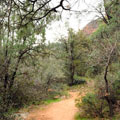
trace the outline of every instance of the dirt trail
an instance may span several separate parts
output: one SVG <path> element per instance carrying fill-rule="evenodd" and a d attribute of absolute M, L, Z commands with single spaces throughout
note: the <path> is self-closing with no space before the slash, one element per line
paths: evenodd
<path fill-rule="evenodd" d="M 71 97 L 69 98 L 56 103 L 53 103 L 43 108 L 42 110 L 40 109 L 35 110 L 31 112 L 28 116 L 26 120 L 74 120 L 74 117 L 77 111 L 77 108 L 75 106 L 75 99 L 77 98 L 78 94 L 78 92 L 70 92 Z"/>

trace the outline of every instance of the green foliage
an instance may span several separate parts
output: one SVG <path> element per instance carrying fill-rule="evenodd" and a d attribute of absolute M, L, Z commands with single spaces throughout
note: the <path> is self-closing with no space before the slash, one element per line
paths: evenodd
<path fill-rule="evenodd" d="M 94 120 L 92 118 L 81 116 L 80 114 L 76 114 L 75 119 L 76 120 Z"/>
<path fill-rule="evenodd" d="M 118 100 L 119 99 L 120 101 L 120 80 L 116 80 L 113 84 L 113 89 Z"/>
<path fill-rule="evenodd" d="M 5 119 L 3 120 L 12 119 L 10 111 L 14 108 L 20 108 L 32 104 L 40 104 L 43 99 L 48 103 L 59 101 L 59 99 L 52 100 L 56 95 L 60 95 L 67 94 L 66 91 L 63 94 L 64 87 L 67 89 L 66 85 L 63 84 L 66 83 L 66 79 L 73 83 L 84 82 L 86 81 L 79 76 L 87 76 L 93 77 L 100 74 L 101 83 L 99 82 L 95 84 L 103 85 L 102 77 L 104 68 L 106 64 L 112 48 L 116 43 L 116 48 L 110 60 L 109 71 L 111 74 L 108 78 L 110 82 L 109 86 L 117 101 L 118 102 L 120 98 L 119 96 L 120 92 L 119 71 L 119 51 L 120 45 L 119 41 L 120 37 L 120 4 L 119 0 L 111 1 L 107 2 L 105 5 L 106 18 L 109 24 L 101 24 L 96 32 L 88 39 L 80 30 L 76 33 L 71 29 L 68 30 L 68 38 L 62 38 L 60 43 L 45 45 L 46 35 L 46 28 L 48 24 L 56 18 L 59 19 L 57 15 L 53 14 L 49 14 L 43 19 L 41 18 L 52 8 L 47 4 L 45 4 L 46 0 L 39 1 L 39 5 L 36 4 L 32 5 L 33 2 L 28 0 L 23 1 L 23 3 L 15 4 L 8 2 L 8 4 L 1 2 L 1 19 L 3 16 L 3 20 L 0 26 L 0 94 L 0 117 L 3 116 L 0 119 Z M 78 107 L 82 107 L 88 116 L 98 116 L 103 117 L 105 112 L 109 109 L 104 100 L 100 100 L 97 95 L 93 94 L 88 94 L 82 99 L 82 103 L 78 103 Z M 33 22 L 32 20 L 38 18 L 42 21 Z M 42 5 L 42 9 L 37 9 Z M 35 9 L 31 8 L 35 5 Z M 8 9 L 9 7 L 12 7 L 8 10 Z"/>
<path fill-rule="evenodd" d="M 104 115 L 106 111 L 107 107 L 107 103 L 103 100 L 98 98 L 95 94 L 91 93 L 86 94 L 82 99 L 82 102 L 77 101 L 79 102 L 77 104 L 78 108 L 80 108 L 84 111 L 84 115 L 86 115 L 88 117 L 94 117 L 92 118 L 100 117 L 104 117 Z"/>
<path fill-rule="evenodd" d="M 114 82 L 112 84 L 112 88 L 114 92 L 115 97 L 117 101 L 120 101 L 120 73 L 119 69 L 116 76 L 116 80 L 114 80 Z"/>
<path fill-rule="evenodd" d="M 51 79 L 58 79 L 58 73 L 60 78 L 62 76 L 61 69 L 56 69 L 56 65 L 60 66 L 58 64 L 56 61 L 53 68 L 51 64 L 53 64 L 55 60 L 56 59 L 51 60 L 49 65 L 49 57 L 45 61 L 43 60 L 39 60 L 38 62 L 38 59 L 42 59 L 43 56 L 47 56 L 51 53 L 48 53 L 47 48 L 45 45 L 45 41 L 46 29 L 47 25 L 57 17 L 55 14 L 50 14 L 40 21 L 34 22 L 32 20 L 33 17 L 44 16 L 42 15 L 46 14 L 46 10 L 50 9 L 49 5 L 44 5 L 38 14 L 36 10 L 39 7 L 36 3 L 35 6 L 30 3 L 33 3 L 27 0 L 26 0 L 21 2 L 25 3 L 23 4 L 18 4 L 17 0 L 15 5 L 12 1 L 7 1 L 7 5 L 3 0 L 0 5 L 1 11 L 0 11 L 3 15 L 0 17 L 3 21 L 0 25 L 0 94 L 1 92 L 0 99 L 0 119 L 2 119 L 1 116 L 5 116 L 4 120 L 8 118 L 10 120 L 10 115 L 8 114 L 10 110 L 19 108 L 32 104 L 39 102 L 47 96 L 48 88 L 47 82 Z M 40 1 L 39 4 L 43 5 L 46 1 Z M 28 15 L 27 12 L 33 10 Z M 6 11 L 7 9 L 8 7 L 10 11 Z M 35 7 L 35 9 L 33 8 L 31 7 Z M 20 12 L 22 12 L 21 16 Z M 23 20 L 20 19 L 22 18 Z"/>
<path fill-rule="evenodd" d="M 91 37 L 92 43 L 91 47 L 93 52 L 91 53 L 90 58 L 91 63 L 90 61 L 91 66 L 93 66 L 90 72 L 89 71 L 89 75 L 91 72 L 96 74 L 94 74 L 98 80 L 95 84 L 97 93 L 94 93 L 97 95 L 91 97 L 92 103 L 90 100 L 89 102 L 89 98 L 82 102 L 87 105 L 88 108 L 90 102 L 94 108 L 93 109 L 94 111 L 95 105 L 97 106 L 96 109 L 100 107 L 99 104 L 95 104 L 95 102 L 96 100 L 96 103 L 100 103 L 101 100 L 96 97 L 97 96 L 102 99 L 103 106 L 103 110 L 101 110 L 102 116 L 105 117 L 105 116 L 108 117 L 109 116 L 108 111 L 110 111 L 110 105 L 105 103 L 105 101 L 107 102 L 106 98 L 107 98 L 112 101 L 112 105 L 115 107 L 111 109 L 113 110 L 115 114 L 117 113 L 116 111 L 117 107 L 114 106 L 117 106 L 119 99 L 119 83 L 119 79 L 116 80 L 117 75 L 118 77 L 119 65 L 119 44 L 120 46 L 119 40 L 120 36 L 119 35 L 120 31 L 119 26 L 119 20 L 115 18 L 115 13 L 113 14 L 111 14 L 112 12 L 109 14 L 111 17 L 109 20 L 109 24 L 104 24 L 102 23 L 97 30 Z M 106 80 L 108 83 L 109 94 L 106 97 Z M 105 76 L 106 65 L 108 65 L 107 75 Z M 113 11 L 113 5 L 110 9 Z M 114 48 L 114 52 L 112 54 L 111 52 Z M 110 60 L 110 63 L 108 63 L 108 60 Z M 117 93 L 118 91 L 118 95 Z M 101 116 L 100 114 L 99 116 Z M 93 99 L 94 98 L 96 99 Z"/>
<path fill-rule="evenodd" d="M 15 118 L 11 115 L 15 112 L 11 110 L 14 110 L 12 109 L 12 105 L 8 106 L 7 105 L 7 104 L 3 99 L 2 95 L 0 95 L 0 120 L 14 120 Z"/>
<path fill-rule="evenodd" d="M 45 101 L 44 100 L 44 104 L 48 105 L 49 104 L 56 102 L 58 102 L 62 99 L 58 98 L 56 99 L 49 99 Z"/>
<path fill-rule="evenodd" d="M 81 76 L 74 75 L 74 79 L 77 80 L 83 80 L 85 79 L 81 79 Z"/>
<path fill-rule="evenodd" d="M 64 64 L 64 71 L 65 75 L 68 80 L 68 83 L 71 84 L 75 81 L 74 80 L 75 75 L 80 76 L 85 76 L 85 74 L 88 68 L 87 64 L 88 60 L 87 58 L 89 53 L 90 47 L 90 42 L 82 32 L 83 31 L 79 31 L 76 33 L 72 30 L 74 29 L 68 29 L 68 38 L 66 39 L 67 38 L 62 38 L 60 39 L 61 45 L 63 49 L 62 54 L 61 52 L 61 57 L 63 58 L 65 63 Z"/>

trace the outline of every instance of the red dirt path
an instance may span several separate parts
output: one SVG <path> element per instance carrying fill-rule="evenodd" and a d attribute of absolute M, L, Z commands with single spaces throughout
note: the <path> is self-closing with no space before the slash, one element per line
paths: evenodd
<path fill-rule="evenodd" d="M 26 119 L 27 120 L 74 120 L 74 117 L 77 111 L 78 111 L 76 107 L 75 106 L 75 100 L 77 97 L 78 96 L 78 92 L 70 92 L 71 97 L 69 98 L 56 103 L 53 103 L 47 106 L 42 109 L 33 110 L 31 113 L 30 111 L 30 113 Z"/>

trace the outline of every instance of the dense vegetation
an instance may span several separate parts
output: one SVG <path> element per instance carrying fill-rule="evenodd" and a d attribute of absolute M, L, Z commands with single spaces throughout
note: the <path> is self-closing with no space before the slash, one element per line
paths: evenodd
<path fill-rule="evenodd" d="M 96 85 L 94 92 L 90 93 L 89 93 L 82 99 L 82 103 L 77 105 L 83 106 L 81 107 L 85 110 L 84 111 L 88 117 L 99 117 L 103 118 L 104 117 L 108 117 L 112 118 L 114 115 L 119 114 L 119 103 L 120 99 L 119 89 L 120 85 L 119 74 L 119 49 L 120 29 L 120 19 L 119 12 L 120 14 L 120 9 L 119 4 L 120 6 L 120 1 L 116 0 L 117 1 L 110 1 L 106 2 L 105 7 L 106 12 L 107 14 L 104 22 L 100 23 L 99 27 L 96 32 L 91 35 L 90 38 L 92 42 L 91 46 L 92 50 L 91 54 L 90 55 L 91 64 L 96 73 L 96 75 L 94 75 L 95 79 L 95 87 Z"/>
<path fill-rule="evenodd" d="M 120 108 L 119 109 L 120 101 L 120 73 L 119 69 L 120 63 L 119 64 L 120 26 L 120 1 L 116 0 L 112 1 L 106 0 L 104 2 L 105 11 L 106 15 L 102 17 L 102 21 L 98 19 L 99 23 L 98 29 L 91 36 L 87 36 L 80 30 L 77 32 L 70 28 L 68 28 L 68 37 L 61 37 L 58 42 L 46 44 L 46 31 L 47 25 L 53 21 L 58 19 L 57 8 L 61 7 L 64 10 L 70 10 L 70 7 L 64 7 L 64 0 L 60 0 L 59 4 L 51 9 L 50 4 L 51 0 L 44 0 L 40 1 L 34 0 L 6 0 L 0 2 L 0 68 L 0 120 L 12 120 L 12 112 L 22 107 L 27 106 L 33 104 L 40 104 L 43 100 L 55 98 L 58 94 L 60 96 L 67 93 L 63 92 L 67 85 L 71 86 L 77 84 L 85 83 L 88 82 L 80 78 L 83 77 L 87 77 L 92 78 L 95 85 L 95 89 L 82 98 L 82 102 L 78 101 L 77 106 L 83 110 L 84 114 L 79 117 L 94 118 L 98 117 L 105 118 L 111 118 L 119 114 Z"/>

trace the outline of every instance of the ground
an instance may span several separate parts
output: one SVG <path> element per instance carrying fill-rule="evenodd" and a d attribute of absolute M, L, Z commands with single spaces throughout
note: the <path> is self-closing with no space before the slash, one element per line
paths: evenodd
<path fill-rule="evenodd" d="M 19 114 L 21 114 L 20 115 L 23 119 L 24 120 L 74 120 L 75 116 L 79 111 L 80 113 L 80 109 L 78 110 L 76 106 L 77 105 L 75 105 L 77 100 L 81 101 L 81 98 L 87 94 L 89 92 L 93 91 L 94 86 L 93 82 L 89 81 L 88 80 L 87 84 L 83 85 L 70 87 L 70 89 L 68 89 L 68 94 L 69 92 L 70 96 L 66 98 L 62 96 L 62 99 L 59 101 L 58 99 L 57 102 L 51 103 L 48 105 L 41 105 L 43 106 L 39 105 L 35 106 L 34 105 L 29 107 L 30 108 L 23 110 L 25 109 L 20 110 L 19 112 L 20 112 L 17 116 L 19 116 Z M 17 117 L 17 119 L 15 120 L 19 120 L 19 117 Z"/>
<path fill-rule="evenodd" d="M 53 103 L 47 106 L 45 106 L 42 110 L 41 108 L 39 109 L 34 110 L 30 112 L 28 116 L 25 120 L 74 120 L 74 117 L 78 110 L 75 106 L 75 100 L 78 96 L 78 93 L 80 92 L 70 92 L 70 97 L 66 99 L 62 100 L 59 102 Z"/>

